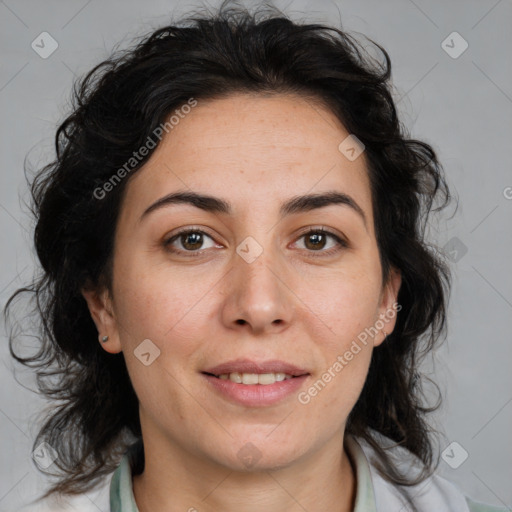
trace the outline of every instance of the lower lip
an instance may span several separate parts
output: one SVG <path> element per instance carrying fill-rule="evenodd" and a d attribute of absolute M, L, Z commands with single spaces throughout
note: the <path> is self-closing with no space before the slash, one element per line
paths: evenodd
<path fill-rule="evenodd" d="M 229 380 L 225 380 L 206 374 L 202 374 L 218 392 L 229 399 L 239 404 L 250 407 L 259 407 L 272 405 L 297 392 L 309 375 L 304 375 L 266 385 L 257 384 L 253 385 L 238 384 Z"/>

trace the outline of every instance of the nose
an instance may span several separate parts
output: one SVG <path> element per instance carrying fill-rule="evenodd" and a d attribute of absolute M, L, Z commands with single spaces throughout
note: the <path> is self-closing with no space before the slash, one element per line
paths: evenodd
<path fill-rule="evenodd" d="M 224 290 L 226 298 L 222 308 L 222 319 L 227 328 L 249 331 L 253 334 L 278 333 L 285 329 L 290 325 L 294 312 L 293 295 L 286 283 L 286 277 L 283 269 L 264 252 L 256 260 L 249 263 L 238 255 L 234 256 L 234 267 L 226 277 L 226 286 Z"/>

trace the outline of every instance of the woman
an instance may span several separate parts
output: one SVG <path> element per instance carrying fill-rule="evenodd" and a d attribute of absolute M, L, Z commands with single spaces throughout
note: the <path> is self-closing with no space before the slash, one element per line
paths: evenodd
<path fill-rule="evenodd" d="M 56 139 L 57 159 L 38 174 L 32 188 L 37 219 L 35 243 L 43 274 L 27 291 L 34 293 L 42 328 L 40 351 L 31 357 L 20 357 L 11 338 L 11 352 L 19 362 L 37 368 L 42 392 L 60 401 L 41 429 L 34 445 L 58 479 L 44 496 L 84 494 L 114 472 L 108 487 L 111 511 L 265 511 L 490 511 L 498 509 L 476 503 L 434 472 L 437 464 L 426 414 L 435 409 L 424 402 L 418 368 L 421 355 L 430 352 L 443 334 L 450 277 L 446 264 L 428 249 L 423 230 L 436 200 L 443 208 L 451 198 L 434 151 L 426 143 L 408 139 L 399 123 L 390 92 L 390 59 L 381 47 L 382 62 L 372 59 L 347 33 L 329 27 L 294 23 L 278 12 L 256 15 L 224 5 L 216 15 L 198 17 L 155 31 L 134 48 L 95 67 L 77 88 L 75 109 L 59 128 Z"/>

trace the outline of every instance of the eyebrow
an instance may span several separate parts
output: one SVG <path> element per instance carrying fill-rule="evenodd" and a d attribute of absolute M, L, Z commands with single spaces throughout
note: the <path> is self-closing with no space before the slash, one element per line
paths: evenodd
<path fill-rule="evenodd" d="M 347 206 L 357 213 L 361 218 L 367 229 L 367 220 L 364 211 L 352 197 L 344 193 L 336 191 L 330 191 L 325 193 L 311 194 L 292 197 L 281 205 L 279 212 L 281 218 L 288 215 L 306 212 L 332 205 L 342 205 Z M 177 192 L 169 194 L 159 199 L 145 210 L 139 219 L 141 221 L 152 212 L 171 205 L 178 204 L 189 204 L 207 212 L 231 215 L 233 211 L 231 204 L 223 199 L 212 196 L 186 191 L 188 192 Z"/>

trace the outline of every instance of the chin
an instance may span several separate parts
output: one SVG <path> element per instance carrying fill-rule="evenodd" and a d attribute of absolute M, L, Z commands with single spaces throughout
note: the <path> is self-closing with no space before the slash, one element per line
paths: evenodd
<path fill-rule="evenodd" d="M 290 438 L 286 439 L 277 436 L 271 440 L 268 435 L 268 431 L 263 434 L 258 434 L 251 436 L 241 437 L 236 437 L 225 450 L 229 452 L 229 458 L 222 463 L 231 470 L 241 472 L 251 472 L 272 471 L 282 469 L 291 465 L 304 455 L 306 450 L 304 444 L 299 440 L 291 444 Z"/>

